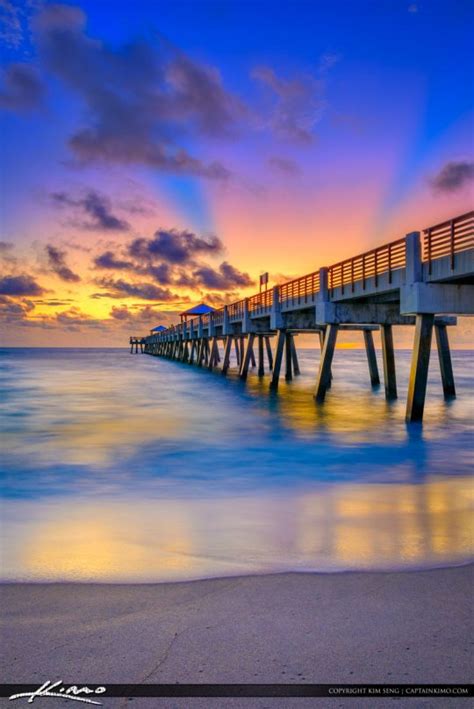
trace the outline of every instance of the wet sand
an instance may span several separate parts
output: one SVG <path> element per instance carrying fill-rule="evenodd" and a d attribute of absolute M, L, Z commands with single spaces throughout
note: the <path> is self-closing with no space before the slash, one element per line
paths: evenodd
<path fill-rule="evenodd" d="M 467 683 L 472 675 L 473 565 L 455 568 L 407 572 L 374 573 L 304 574 L 296 573 L 217 579 L 168 584 L 128 585 L 85 584 L 6 584 L 0 587 L 3 620 L 1 674 L 4 682 L 41 683 L 47 679 L 61 679 L 67 683 L 263 683 Z M 237 707 L 392 706 L 394 700 L 320 699 L 134 699 L 132 706 L 128 700 L 104 698 L 104 707 Z M 466 706 L 464 699 L 397 700 L 397 706 Z M 35 700 L 37 706 L 67 705 L 62 700 Z"/>

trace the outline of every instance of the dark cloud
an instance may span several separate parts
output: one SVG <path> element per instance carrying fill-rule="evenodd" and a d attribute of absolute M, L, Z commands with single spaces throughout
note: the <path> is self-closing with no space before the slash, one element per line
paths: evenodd
<path fill-rule="evenodd" d="M 225 90 L 217 71 L 196 64 L 163 42 L 156 48 L 145 42 L 134 42 L 117 49 L 90 38 L 84 33 L 85 15 L 80 9 L 67 6 L 46 6 L 38 16 L 35 25 L 40 55 L 49 70 L 80 97 L 87 109 L 88 122 L 70 137 L 69 144 L 74 155 L 81 162 L 105 161 L 109 163 L 142 164 L 167 172 L 196 175 L 214 179 L 227 179 L 231 172 L 218 162 L 205 163 L 187 152 L 182 146 L 183 138 L 197 134 L 229 134 L 242 110 L 239 102 Z"/>
<path fill-rule="evenodd" d="M 196 256 L 204 254 L 211 255 L 220 253 L 224 247 L 218 236 L 200 237 L 190 231 L 166 230 L 158 230 L 152 239 L 138 238 L 132 241 L 128 250 L 131 256 L 142 261 L 148 261 L 158 258 L 173 264 L 186 264 L 191 262 Z"/>
<path fill-rule="evenodd" d="M 452 161 L 445 164 L 438 174 L 430 179 L 431 186 L 437 192 L 441 192 L 452 193 L 464 187 L 469 183 L 474 180 L 474 162 L 466 160 L 462 161 Z"/>
<path fill-rule="evenodd" d="M 168 289 L 162 288 L 150 283 L 133 283 L 121 279 L 117 280 L 109 279 L 103 279 L 97 282 L 107 291 L 105 293 L 97 294 L 100 297 L 109 297 L 114 298 L 133 297 L 145 300 L 162 301 L 170 301 L 175 300 L 179 297 Z"/>
<path fill-rule="evenodd" d="M 36 69 L 29 64 L 21 63 L 15 63 L 9 65 L 3 72 L 0 88 L 0 108 L 16 111 L 20 111 L 33 109 L 40 105 L 44 95 L 44 89 L 43 84 Z"/>
<path fill-rule="evenodd" d="M 101 254 L 94 259 L 94 263 L 96 268 L 102 269 L 117 270 L 127 270 L 133 268 L 133 263 L 129 261 L 122 260 L 115 257 L 112 251 L 109 250 Z"/>
<path fill-rule="evenodd" d="M 51 198 L 56 205 L 63 206 L 70 206 L 78 209 L 87 217 L 88 221 L 80 223 L 83 228 L 94 231 L 130 231 L 130 225 L 124 220 L 118 218 L 112 213 L 110 201 L 104 196 L 95 191 L 91 190 L 80 197 L 74 197 L 65 192 L 57 192 L 51 194 Z"/>
<path fill-rule="evenodd" d="M 0 252 L 3 253 L 8 252 L 12 250 L 14 246 L 15 245 L 11 242 L 0 241 Z"/>
<path fill-rule="evenodd" d="M 247 273 L 240 272 L 228 262 L 223 262 L 218 269 L 214 269 L 208 266 L 203 266 L 197 269 L 192 273 L 195 280 L 195 284 L 207 288 L 218 290 L 228 290 L 238 287 L 246 287 L 254 284 L 254 282 Z"/>
<path fill-rule="evenodd" d="M 78 282 L 81 280 L 79 276 L 72 271 L 67 265 L 65 260 L 66 256 L 66 252 L 48 244 L 45 248 L 51 270 L 62 280 L 68 282 Z"/>
<path fill-rule="evenodd" d="M 289 159 L 283 158 L 277 156 L 273 156 L 268 159 L 268 164 L 273 168 L 279 172 L 289 175 L 293 176 L 299 174 L 300 170 L 297 164 L 293 161 Z"/>
<path fill-rule="evenodd" d="M 0 295 L 15 296 L 37 296 L 42 295 L 45 291 L 34 279 L 32 276 L 24 274 L 16 276 L 11 275 L 0 277 Z"/>

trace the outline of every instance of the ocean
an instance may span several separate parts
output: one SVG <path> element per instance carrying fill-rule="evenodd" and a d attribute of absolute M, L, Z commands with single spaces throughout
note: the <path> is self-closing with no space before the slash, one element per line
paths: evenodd
<path fill-rule="evenodd" d="M 278 394 L 270 394 L 268 376 L 260 380 L 253 371 L 246 384 L 239 381 L 234 367 L 227 378 L 192 366 L 145 355 L 130 355 L 129 349 L 1 349 L 0 372 L 2 449 L 1 454 L 1 544 L 3 581 L 157 582 L 287 571 L 393 570 L 457 565 L 472 560 L 473 528 L 472 436 L 473 352 L 453 351 L 453 362 L 458 398 L 448 403 L 443 400 L 438 361 L 433 349 L 423 425 L 407 425 L 404 420 L 410 351 L 396 351 L 399 399 L 386 403 L 383 388 L 371 389 L 364 350 L 340 349 L 335 352 L 332 386 L 323 405 L 316 405 L 313 396 L 319 350 L 299 349 L 301 375 L 288 384 L 282 378 Z"/>

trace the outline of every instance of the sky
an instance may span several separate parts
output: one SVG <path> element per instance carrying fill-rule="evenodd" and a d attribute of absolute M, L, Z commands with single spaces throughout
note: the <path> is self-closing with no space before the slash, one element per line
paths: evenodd
<path fill-rule="evenodd" d="M 154 325 L 175 323 L 179 312 L 203 300 L 217 307 L 258 291 L 259 274 L 269 271 L 271 285 L 305 274 L 471 209 L 474 183 L 472 38 L 474 3 L 463 0 L 354 0 L 312 1 L 192 0 L 105 0 L 56 4 L 34 0 L 0 0 L 1 75 L 0 80 L 1 142 L 0 306 L 3 344 L 14 346 L 97 346 L 125 344 L 130 334 L 146 334 Z"/>

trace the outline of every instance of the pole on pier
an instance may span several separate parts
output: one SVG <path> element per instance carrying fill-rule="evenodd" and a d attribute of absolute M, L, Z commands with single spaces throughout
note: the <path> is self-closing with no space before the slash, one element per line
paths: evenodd
<path fill-rule="evenodd" d="M 295 375 L 296 376 L 300 375 L 300 370 L 297 353 L 294 335 L 292 335 L 291 340 L 291 351 L 293 367 L 293 371 Z"/>
<path fill-rule="evenodd" d="M 269 336 L 265 336 L 265 341 L 267 356 L 269 369 L 272 370 L 273 368 L 273 355 Z"/>
<path fill-rule="evenodd" d="M 393 400 L 397 398 L 397 392 L 396 371 L 393 338 L 392 325 L 386 324 L 382 324 L 380 327 L 382 348 L 383 364 L 384 377 L 385 395 L 387 400 Z"/>
<path fill-rule="evenodd" d="M 285 339 L 285 361 L 286 365 L 285 376 L 286 381 L 291 381 L 293 377 L 292 364 L 292 341 L 293 335 L 287 332 Z"/>
<path fill-rule="evenodd" d="M 338 328 L 338 324 L 328 324 L 326 329 L 320 363 L 316 386 L 315 397 L 318 402 L 323 402 L 330 383 L 332 361 L 337 338 Z"/>
<path fill-rule="evenodd" d="M 253 348 L 253 344 L 255 336 L 254 333 L 249 333 L 247 340 L 244 354 L 242 358 L 242 362 L 240 371 L 239 375 L 241 380 L 246 380 L 247 378 L 249 366 L 250 365 Z"/>
<path fill-rule="evenodd" d="M 260 377 L 264 376 L 265 371 L 264 370 L 264 339 L 262 335 L 258 335 L 258 376 Z"/>
<path fill-rule="evenodd" d="M 271 378 L 270 388 L 274 390 L 278 390 L 279 379 L 284 350 L 285 346 L 286 336 L 286 332 L 283 330 L 278 330 L 275 357 L 273 365 L 272 380 Z"/>
<path fill-rule="evenodd" d="M 130 354 L 134 353 L 133 352 L 133 342 L 131 342 L 131 345 Z"/>
<path fill-rule="evenodd" d="M 370 379 L 372 386 L 380 386 L 380 381 L 375 350 L 372 332 L 369 330 L 364 330 L 363 332 L 368 364 Z"/>
<path fill-rule="evenodd" d="M 230 359 L 231 355 L 233 338 L 232 335 L 228 335 L 225 341 L 224 354 L 222 369 L 222 375 L 226 375 L 230 365 Z"/>
<path fill-rule="evenodd" d="M 431 346 L 434 318 L 434 314 L 416 314 L 415 339 L 413 348 L 407 401 L 406 418 L 407 422 L 421 421 L 423 417 Z"/>
<path fill-rule="evenodd" d="M 445 399 L 450 399 L 456 397 L 454 378 L 448 337 L 446 325 L 435 323 L 435 332 L 440 368 L 442 380 L 444 396 Z"/>

